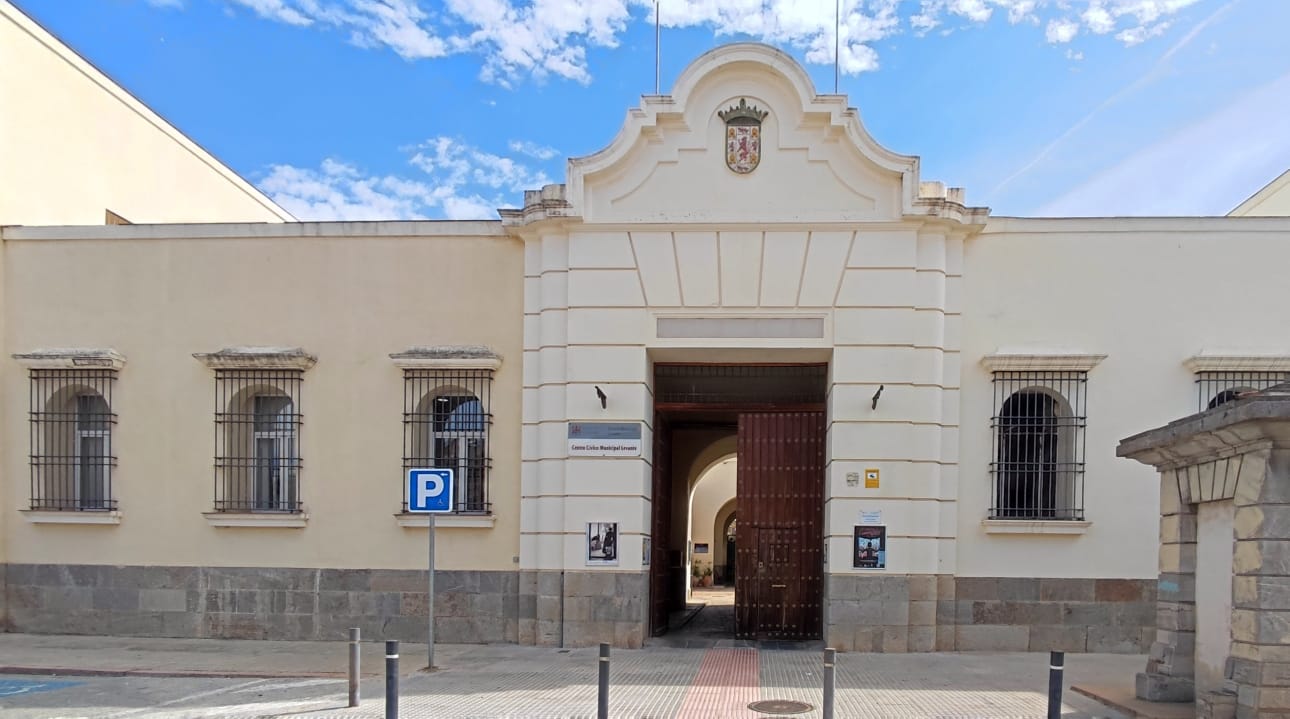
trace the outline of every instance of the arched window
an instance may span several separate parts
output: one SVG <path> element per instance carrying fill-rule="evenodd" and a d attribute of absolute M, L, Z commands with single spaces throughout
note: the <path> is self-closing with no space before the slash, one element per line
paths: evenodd
<path fill-rule="evenodd" d="M 215 508 L 217 512 L 300 512 L 301 508 L 299 488 L 301 468 L 299 435 L 302 422 L 299 403 L 303 371 L 286 369 L 264 370 L 221 369 L 216 371 L 217 393 L 216 485 Z"/>
<path fill-rule="evenodd" d="M 1196 373 L 1196 381 L 1198 389 L 1198 410 L 1204 411 L 1241 398 L 1244 394 L 1264 390 L 1281 383 L 1290 381 L 1290 372 L 1270 371 L 1201 371 Z"/>
<path fill-rule="evenodd" d="M 492 370 L 482 369 L 439 370 L 435 369 L 405 369 L 405 413 L 404 469 L 454 469 L 455 490 L 454 511 L 458 513 L 490 513 L 491 507 L 488 498 L 488 472 L 490 467 L 489 434 L 492 418 L 489 408 Z"/>
<path fill-rule="evenodd" d="M 1086 375 L 1081 372 L 1019 373 L 995 372 L 996 409 L 992 424 L 995 436 L 991 519 L 1054 519 L 1077 520 L 1083 518 L 1083 430 L 1085 424 L 1083 390 Z"/>
<path fill-rule="evenodd" d="M 117 419 L 110 405 L 116 370 L 84 370 L 38 369 L 31 371 L 31 453 L 32 485 L 31 508 L 35 510 L 110 510 L 116 508 L 111 486 L 112 471 L 116 463 L 112 450 L 112 431 Z"/>

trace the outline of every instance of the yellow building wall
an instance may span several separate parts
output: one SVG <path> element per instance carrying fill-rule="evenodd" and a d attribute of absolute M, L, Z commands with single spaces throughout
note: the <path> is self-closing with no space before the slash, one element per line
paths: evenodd
<path fill-rule="evenodd" d="M 490 528 L 442 527 L 438 532 L 438 566 L 447 569 L 507 570 L 519 552 L 519 478 L 523 260 L 520 242 L 503 236 L 498 224 L 478 223 L 187 226 L 5 229 L 3 303 L 7 311 L 0 373 L 6 398 L 2 447 L 28 447 L 27 372 L 10 354 L 46 348 L 114 348 L 127 358 L 115 387 L 114 490 L 123 520 L 116 526 L 32 524 L 16 511 L 7 512 L 2 543 L 10 563 L 369 568 L 425 568 L 426 530 L 400 527 L 394 515 L 402 508 L 403 377 L 388 355 L 426 345 L 487 345 L 504 358 L 493 382 L 490 493 L 496 524 Z M 304 375 L 301 402 L 301 496 L 309 516 L 306 528 L 215 528 L 202 516 L 214 506 L 214 373 L 192 355 L 233 346 L 301 347 L 319 359 Z M 2 507 L 28 507 L 29 467 L 22 451 L 4 454 Z"/>
<path fill-rule="evenodd" d="M 107 209 L 133 222 L 282 222 L 291 216 L 9 3 L 0 0 L 0 159 L 0 225 L 39 225 L 104 224 Z"/>
<path fill-rule="evenodd" d="M 1290 216 L 1290 170 L 1288 170 L 1231 211 L 1228 216 L 1262 216 L 1266 217 L 1277 216 L 1283 217 Z"/>

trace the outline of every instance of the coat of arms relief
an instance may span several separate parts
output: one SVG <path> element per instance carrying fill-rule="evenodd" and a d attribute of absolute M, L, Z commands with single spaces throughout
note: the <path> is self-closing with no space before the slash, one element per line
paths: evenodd
<path fill-rule="evenodd" d="M 761 153 L 761 123 L 770 112 L 758 109 L 755 105 L 750 106 L 745 98 L 741 98 L 738 104 L 717 113 L 726 123 L 726 158 L 727 166 L 736 173 L 745 174 L 752 172 L 759 164 Z"/>

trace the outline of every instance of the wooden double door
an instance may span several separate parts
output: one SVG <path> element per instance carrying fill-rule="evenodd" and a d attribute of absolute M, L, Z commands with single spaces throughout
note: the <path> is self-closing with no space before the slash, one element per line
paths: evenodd
<path fill-rule="evenodd" d="M 823 411 L 742 413 L 738 420 L 735 629 L 738 639 L 819 639 L 822 633 L 823 543 L 823 513 L 825 442 L 825 419 Z"/>

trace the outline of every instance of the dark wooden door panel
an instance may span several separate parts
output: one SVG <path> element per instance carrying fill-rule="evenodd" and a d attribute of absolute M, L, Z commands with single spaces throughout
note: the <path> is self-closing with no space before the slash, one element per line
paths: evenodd
<path fill-rule="evenodd" d="M 824 412 L 761 412 L 740 414 L 738 434 L 736 555 L 736 635 L 742 639 L 808 639 L 821 637 L 824 452 Z"/>

